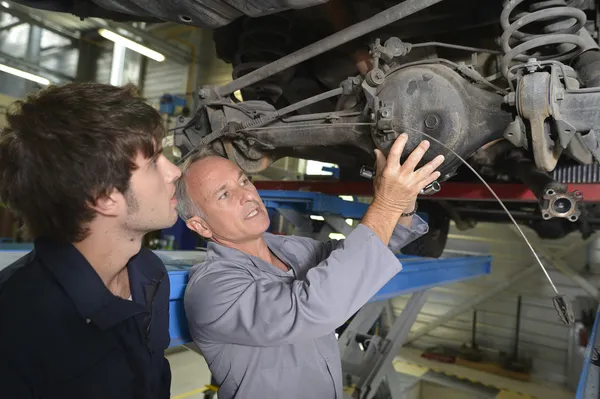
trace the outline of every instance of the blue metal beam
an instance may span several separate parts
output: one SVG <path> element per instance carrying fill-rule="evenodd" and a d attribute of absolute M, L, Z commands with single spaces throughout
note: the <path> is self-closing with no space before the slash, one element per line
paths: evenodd
<path fill-rule="evenodd" d="M 600 367 L 592 363 L 591 361 L 598 362 L 599 358 L 596 348 L 598 348 L 600 343 L 600 334 L 598 334 L 598 330 L 600 318 L 600 305 L 596 314 L 596 315 L 591 336 L 586 349 L 584 363 L 575 399 L 585 399 L 598 398 L 600 393 Z"/>
<path fill-rule="evenodd" d="M 398 255 L 403 265 L 403 270 L 394 277 L 372 298 L 370 302 L 380 301 L 421 290 L 489 274 L 492 260 L 490 256 L 452 258 L 442 259 L 430 259 L 415 257 L 409 257 Z M 171 346 L 175 346 L 190 342 L 187 323 L 183 306 L 183 299 L 188 279 L 188 272 L 179 265 L 171 268 L 168 264 L 169 274 L 171 284 L 170 307 L 170 324 Z"/>
<path fill-rule="evenodd" d="M 275 208 L 292 209 L 302 213 L 325 215 L 334 215 L 347 218 L 360 219 L 365 213 L 369 205 L 364 203 L 346 201 L 336 196 L 312 192 L 273 190 L 260 190 L 259 194 L 264 203 L 267 208 Z"/>
<path fill-rule="evenodd" d="M 398 255 L 403 267 L 402 271 L 390 280 L 369 302 L 372 302 L 384 300 L 430 288 L 481 276 L 490 274 L 492 258 L 491 256 L 480 256 L 434 259 L 415 257 L 409 259 Z"/>

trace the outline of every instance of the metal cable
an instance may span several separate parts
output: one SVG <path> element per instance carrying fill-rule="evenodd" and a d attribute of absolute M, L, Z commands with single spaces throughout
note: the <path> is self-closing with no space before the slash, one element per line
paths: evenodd
<path fill-rule="evenodd" d="M 486 187 L 495 198 L 509 217 L 517 229 L 531 251 L 536 260 L 542 269 L 553 289 L 558 296 L 559 293 L 555 285 L 531 244 L 514 218 L 503 202 L 489 185 L 483 178 L 470 164 L 454 151 L 443 143 L 426 133 L 409 127 L 399 126 L 393 126 L 393 128 L 398 128 L 404 130 L 408 130 L 423 135 L 439 144 L 456 156 L 461 162 L 471 170 L 475 175 Z M 393 130 L 397 133 L 399 131 Z"/>
<path fill-rule="evenodd" d="M 422 43 L 411 44 L 412 48 L 433 46 L 442 47 L 461 50 L 467 51 L 480 52 L 498 55 L 502 55 L 505 54 L 501 51 L 474 47 L 458 45 L 440 42 L 424 42 Z"/>
<path fill-rule="evenodd" d="M 413 66 L 422 65 L 429 65 L 438 63 L 441 64 L 446 64 L 457 71 L 470 78 L 474 80 L 475 82 L 484 84 L 505 95 L 509 93 L 508 91 L 497 86 L 492 83 L 486 79 L 477 72 L 469 69 L 466 65 L 460 65 L 454 62 L 444 58 L 436 58 L 432 59 L 428 59 L 410 62 L 396 66 L 387 71 L 386 74 L 387 75 L 391 74 L 401 69 Z"/>

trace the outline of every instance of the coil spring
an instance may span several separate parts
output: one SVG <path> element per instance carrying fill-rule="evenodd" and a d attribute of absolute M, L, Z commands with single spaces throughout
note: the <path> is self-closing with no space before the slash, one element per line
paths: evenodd
<path fill-rule="evenodd" d="M 582 10 L 568 6 L 565 0 L 546 0 L 534 2 L 529 7 L 530 12 L 523 12 L 516 15 L 514 22 L 510 22 L 511 14 L 524 0 L 510 0 L 504 6 L 501 16 L 501 24 L 504 32 L 500 39 L 501 45 L 505 54 L 502 60 L 502 73 L 508 79 L 512 79 L 509 69 L 514 60 L 525 62 L 528 58 L 535 57 L 539 62 L 550 59 L 561 61 L 572 58 L 578 49 L 584 49 L 587 43 L 577 34 L 584 26 L 587 19 L 586 15 Z M 544 55 L 528 53 L 532 50 L 549 45 L 558 45 L 558 54 Z M 542 33 L 536 34 L 528 33 L 518 30 L 536 22 L 544 24 Z M 511 40 L 519 43 L 512 49 Z"/>
<path fill-rule="evenodd" d="M 259 18 L 246 18 L 243 22 L 243 31 L 238 40 L 238 49 L 235 55 L 235 66 L 231 76 L 236 79 L 286 55 L 285 49 L 291 42 L 290 32 L 291 28 L 291 21 L 284 16 L 277 14 Z M 274 104 L 283 92 L 282 86 L 293 76 L 294 70 L 290 68 L 282 73 L 272 76 L 241 90 L 244 100 L 264 100 Z"/>

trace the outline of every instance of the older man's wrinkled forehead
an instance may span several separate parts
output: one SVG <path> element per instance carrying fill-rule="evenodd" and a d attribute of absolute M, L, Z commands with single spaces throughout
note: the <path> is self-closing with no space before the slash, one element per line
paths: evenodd
<path fill-rule="evenodd" d="M 216 156 L 209 156 L 193 163 L 187 171 L 184 178 L 189 194 L 194 201 L 202 200 L 203 201 L 209 198 L 218 187 L 222 185 L 227 179 L 237 179 L 241 170 L 236 164 L 225 158 Z"/>

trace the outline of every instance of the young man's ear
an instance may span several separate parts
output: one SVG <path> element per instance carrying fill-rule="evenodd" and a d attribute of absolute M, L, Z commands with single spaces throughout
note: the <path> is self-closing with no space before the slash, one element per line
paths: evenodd
<path fill-rule="evenodd" d="M 202 217 L 194 216 L 189 219 L 186 222 L 187 227 L 201 236 L 207 239 L 212 238 L 212 231 L 206 222 Z"/>
<path fill-rule="evenodd" d="M 118 190 L 114 189 L 108 195 L 99 197 L 94 201 L 96 202 L 89 203 L 90 208 L 102 215 L 107 216 L 118 216 L 119 212 L 120 202 L 125 201 L 123 196 Z"/>

